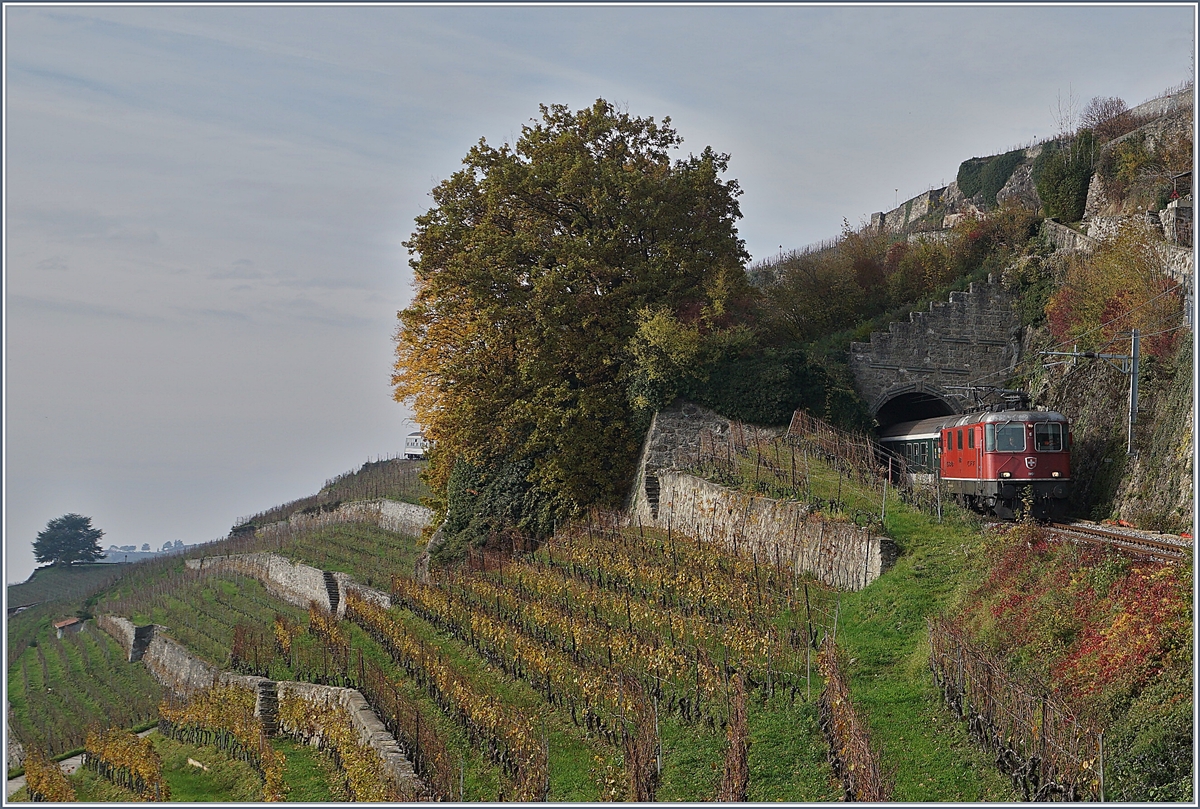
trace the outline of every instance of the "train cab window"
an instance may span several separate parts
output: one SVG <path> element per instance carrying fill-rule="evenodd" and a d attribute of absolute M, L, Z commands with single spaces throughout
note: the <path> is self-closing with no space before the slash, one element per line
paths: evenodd
<path fill-rule="evenodd" d="M 963 431 L 960 429 L 956 431 L 957 433 L 957 449 L 961 451 L 963 448 Z"/>
<path fill-rule="evenodd" d="M 1035 423 L 1034 428 L 1034 436 L 1035 450 L 1039 452 L 1055 452 L 1062 451 L 1063 445 L 1062 427 L 1060 423 L 1047 422 L 1045 423 Z"/>
<path fill-rule="evenodd" d="M 968 448 L 973 449 L 975 446 L 975 437 L 974 439 L 975 432 L 973 427 L 968 429 L 967 434 L 968 444 Z"/>
<path fill-rule="evenodd" d="M 1020 422 L 1008 422 L 997 426 L 996 431 L 996 450 L 1002 452 L 1024 452 L 1026 447 L 1025 436 L 1025 425 Z"/>
<path fill-rule="evenodd" d="M 990 452 L 994 452 L 996 448 L 996 432 L 994 424 L 989 423 L 985 425 L 985 451 Z"/>

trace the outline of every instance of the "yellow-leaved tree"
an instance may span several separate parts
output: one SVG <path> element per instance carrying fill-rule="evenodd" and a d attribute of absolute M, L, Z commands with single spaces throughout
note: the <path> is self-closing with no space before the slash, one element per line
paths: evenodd
<path fill-rule="evenodd" d="M 393 380 L 395 399 L 411 403 L 433 446 L 426 476 L 449 532 L 479 541 L 511 527 L 536 536 L 587 505 L 618 505 L 630 481 L 642 432 L 628 395 L 632 348 L 640 311 L 652 306 L 687 321 L 726 312 L 730 300 L 745 293 L 745 251 L 736 229 L 739 190 L 736 180 L 722 180 L 729 158 L 710 149 L 673 160 L 681 140 L 667 119 L 636 118 L 601 99 L 578 112 L 561 105 L 541 106 L 541 118 L 525 126 L 516 144 L 494 147 L 482 140 L 464 157 L 463 168 L 432 190 L 433 207 L 418 218 L 408 246 L 415 275 L 416 297 L 399 315 Z"/>

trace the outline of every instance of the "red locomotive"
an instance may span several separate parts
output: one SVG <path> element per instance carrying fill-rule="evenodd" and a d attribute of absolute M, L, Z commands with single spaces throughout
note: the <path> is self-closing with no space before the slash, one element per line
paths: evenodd
<path fill-rule="evenodd" d="M 1065 519 L 1070 488 L 1070 431 L 1067 419 L 1056 411 L 1004 410 L 933 418 L 894 425 L 882 431 L 879 439 L 885 448 L 905 459 L 908 474 L 938 476 L 955 499 L 965 506 L 993 514 L 1002 519 L 1015 519 L 1023 510 L 1023 502 L 1028 501 L 1033 517 L 1044 520 Z"/>

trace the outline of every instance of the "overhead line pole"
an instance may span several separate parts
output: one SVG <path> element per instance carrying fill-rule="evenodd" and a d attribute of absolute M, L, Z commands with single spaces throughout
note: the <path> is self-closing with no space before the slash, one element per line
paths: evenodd
<path fill-rule="evenodd" d="M 1128 403 L 1129 407 L 1127 426 L 1127 455 L 1133 455 L 1133 426 L 1136 422 L 1138 406 L 1138 383 L 1140 348 L 1140 334 L 1137 328 L 1131 330 L 1131 355 L 1071 351 L 1073 352 L 1043 351 L 1039 354 L 1043 356 L 1057 356 L 1070 357 L 1073 361 L 1080 358 L 1103 360 L 1130 377 L 1130 386 Z M 1043 367 L 1050 367 L 1061 363 L 1047 363 Z"/>

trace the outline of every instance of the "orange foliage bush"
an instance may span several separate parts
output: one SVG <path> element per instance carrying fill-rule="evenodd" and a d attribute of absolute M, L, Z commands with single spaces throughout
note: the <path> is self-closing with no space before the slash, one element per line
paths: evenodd
<path fill-rule="evenodd" d="M 1046 531 L 1036 526 L 1020 526 L 999 537 L 991 548 L 991 573 L 972 595 L 972 601 L 982 606 L 966 617 L 972 631 L 994 649 L 1046 678 L 1057 693 L 1104 722 L 1113 706 L 1131 698 L 1165 669 L 1190 665 L 1192 625 L 1190 567 L 1128 558 L 1113 550 L 1048 541 Z"/>

